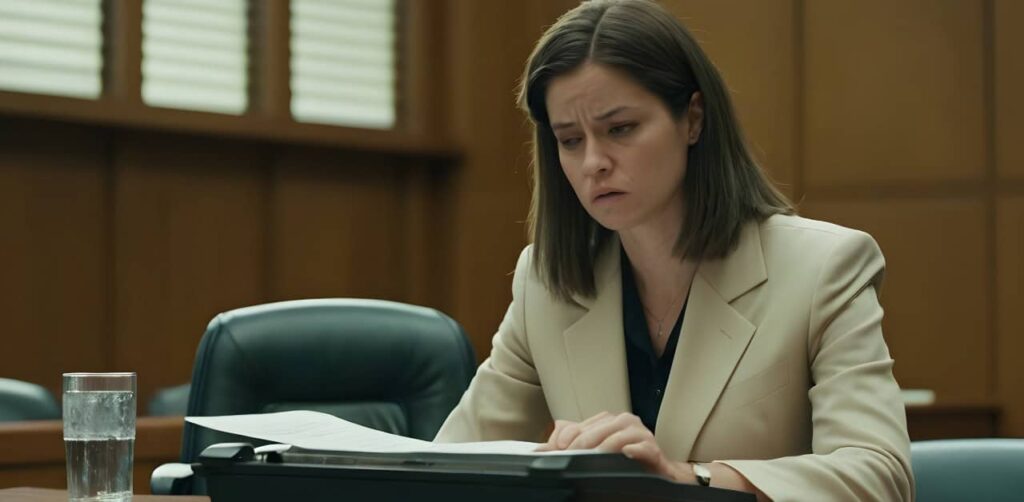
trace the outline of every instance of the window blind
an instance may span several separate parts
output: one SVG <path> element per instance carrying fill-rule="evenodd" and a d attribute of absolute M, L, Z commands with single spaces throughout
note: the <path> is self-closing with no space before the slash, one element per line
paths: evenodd
<path fill-rule="evenodd" d="M 145 0 L 143 7 L 143 27 L 142 95 L 144 103 L 154 106 L 236 114 L 244 113 L 248 105 L 248 16 L 246 0 Z"/>
<path fill-rule="evenodd" d="M 290 25 L 291 35 L 291 112 L 296 121 L 370 128 L 392 128 L 396 119 L 396 9 L 394 0 L 292 0 Z"/>
<path fill-rule="evenodd" d="M 23 92 L 68 96 L 82 98 L 96 98 L 102 93 L 102 17 L 101 0 L 0 0 L 0 89 Z"/>

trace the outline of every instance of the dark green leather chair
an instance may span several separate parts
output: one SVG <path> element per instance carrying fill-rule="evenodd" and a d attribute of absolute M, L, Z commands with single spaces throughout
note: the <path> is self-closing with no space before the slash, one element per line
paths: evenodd
<path fill-rule="evenodd" d="M 190 390 L 190 384 L 183 384 L 181 385 L 159 389 L 150 400 L 146 409 L 147 416 L 184 416 L 187 412 L 188 401 Z"/>
<path fill-rule="evenodd" d="M 456 322 L 437 310 L 387 301 L 346 299 L 323 299 L 280 302 L 224 312 L 211 321 L 200 343 L 194 364 L 187 413 L 190 417 L 260 413 L 305 409 L 325 412 L 376 429 L 413 438 L 431 440 L 463 394 L 476 368 L 475 356 L 464 332 Z M 213 443 L 239 441 L 238 437 L 186 424 L 183 436 L 181 462 L 193 462 L 204 449 Z M 174 472 L 163 466 L 155 471 L 151 483 L 154 493 L 187 493 L 187 484 L 169 483 L 162 474 Z M 203 493 L 203 487 L 196 483 L 192 493 Z"/>
<path fill-rule="evenodd" d="M 53 395 L 46 389 L 39 385 L 14 379 L 0 378 L 0 422 L 8 421 L 39 420 L 61 419 L 61 409 Z"/>
<path fill-rule="evenodd" d="M 1001 501 L 1024 500 L 1024 439 L 954 439 L 912 442 L 911 447 L 911 459 L 916 485 L 916 501 L 921 502 Z"/>

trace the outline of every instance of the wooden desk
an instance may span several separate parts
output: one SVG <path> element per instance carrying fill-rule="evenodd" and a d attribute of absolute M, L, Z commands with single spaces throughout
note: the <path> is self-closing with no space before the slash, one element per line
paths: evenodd
<path fill-rule="evenodd" d="M 59 420 L 0 423 L 0 445 L 4 449 L 0 459 L 0 488 L 20 486 L 31 486 L 62 489 L 66 488 L 65 459 L 62 424 Z M 183 417 L 139 417 L 137 421 L 134 460 L 133 486 L 136 493 L 150 493 L 149 486 L 150 474 L 159 464 L 178 461 L 184 421 Z M 40 499 L 17 499 L 22 500 L 44 500 Z"/>
<path fill-rule="evenodd" d="M 67 502 L 67 494 L 66 490 L 49 489 L 41 488 L 28 488 L 22 487 L 20 488 L 0 489 L 0 501 L 5 502 Z M 133 502 L 210 502 L 209 497 L 203 496 L 165 496 L 143 495 L 133 495 Z"/>
<path fill-rule="evenodd" d="M 29 485 L 33 486 L 62 489 L 66 487 L 65 462 L 61 422 L 57 420 L 7 423 L 0 425 L 0 443 L 4 451 L 0 458 L 0 488 Z M 977 437 L 994 437 L 999 435 L 998 423 L 1000 408 L 995 403 L 979 402 L 907 407 L 908 427 L 912 440 Z M 149 493 L 149 478 L 153 469 L 163 463 L 177 461 L 184 422 L 182 417 L 139 417 L 137 423 L 133 487 L 137 493 Z"/>
<path fill-rule="evenodd" d="M 1000 436 L 999 423 L 1001 409 L 995 402 L 980 401 L 976 402 L 943 403 L 921 406 L 907 406 L 908 428 L 911 440 L 919 440 L 961 438 L 996 437 Z"/>

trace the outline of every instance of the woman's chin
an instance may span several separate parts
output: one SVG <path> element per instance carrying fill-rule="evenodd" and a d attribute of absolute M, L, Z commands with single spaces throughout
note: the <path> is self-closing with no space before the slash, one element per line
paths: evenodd
<path fill-rule="evenodd" d="M 622 218 L 610 217 L 605 215 L 602 217 L 594 217 L 595 221 L 604 228 L 611 231 L 618 232 L 628 229 L 632 226 L 631 222 Z"/>

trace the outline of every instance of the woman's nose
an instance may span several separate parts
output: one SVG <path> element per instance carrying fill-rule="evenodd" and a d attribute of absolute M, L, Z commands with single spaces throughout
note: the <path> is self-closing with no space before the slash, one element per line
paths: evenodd
<path fill-rule="evenodd" d="M 605 148 L 600 141 L 592 139 L 586 142 L 582 167 L 585 175 L 592 176 L 602 174 L 608 171 L 611 167 L 611 161 Z"/>

